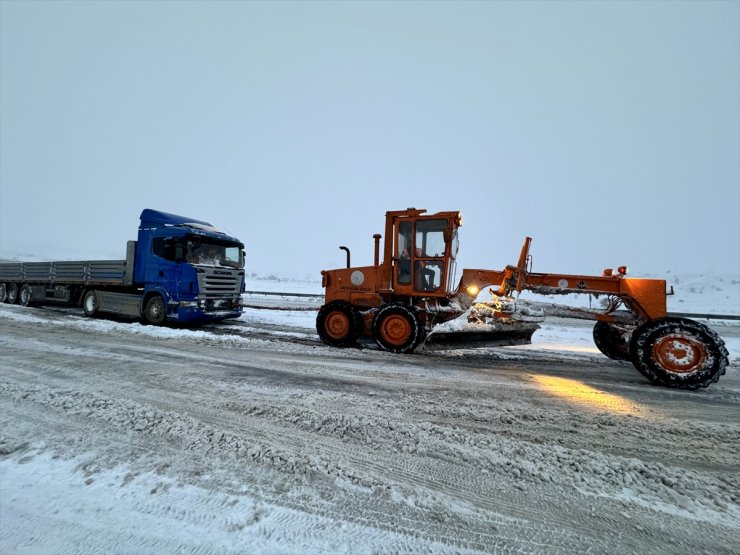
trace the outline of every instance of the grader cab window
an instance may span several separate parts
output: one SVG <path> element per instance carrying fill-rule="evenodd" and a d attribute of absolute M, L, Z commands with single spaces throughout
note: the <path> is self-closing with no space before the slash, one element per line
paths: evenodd
<path fill-rule="evenodd" d="M 436 258 L 444 256 L 445 246 L 444 234 L 447 226 L 447 220 L 423 220 L 417 222 L 416 229 L 416 248 L 421 249 L 419 256 Z"/>
<path fill-rule="evenodd" d="M 398 247 L 397 256 L 398 260 L 397 271 L 397 283 L 403 285 L 409 285 L 411 282 L 411 266 L 412 242 L 412 226 L 411 222 L 401 222 L 398 227 Z"/>
<path fill-rule="evenodd" d="M 442 284 L 446 243 L 445 242 L 445 233 L 447 226 L 447 220 L 419 220 L 416 225 L 415 242 L 414 281 L 414 288 L 418 291 L 438 291 Z"/>
<path fill-rule="evenodd" d="M 396 283 L 400 286 L 413 286 L 414 291 L 431 292 L 441 289 L 444 273 L 444 259 L 446 248 L 445 234 L 447 227 L 447 220 L 418 220 L 414 223 L 406 221 L 400 222 L 397 229 L 396 272 Z"/>

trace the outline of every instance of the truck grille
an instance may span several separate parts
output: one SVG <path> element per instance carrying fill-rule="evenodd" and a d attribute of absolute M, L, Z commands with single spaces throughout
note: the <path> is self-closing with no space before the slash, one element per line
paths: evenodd
<path fill-rule="evenodd" d="M 244 271 L 240 270 L 224 268 L 198 268 L 198 274 L 199 296 L 208 298 L 219 297 L 229 297 L 238 296 L 241 292 L 241 284 L 243 280 Z"/>

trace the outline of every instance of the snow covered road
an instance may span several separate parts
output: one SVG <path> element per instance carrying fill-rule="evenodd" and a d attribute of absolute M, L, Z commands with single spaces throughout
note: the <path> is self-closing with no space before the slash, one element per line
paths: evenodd
<path fill-rule="evenodd" d="M 716 385 L 696 393 L 652 387 L 631 365 L 612 362 L 591 349 L 516 348 L 396 355 L 369 349 L 330 349 L 320 344 L 301 313 L 264 316 L 249 311 L 241 321 L 199 330 L 164 330 L 131 323 L 83 319 L 71 310 L 31 309 L 0 306 L 0 550 L 9 553 L 87 552 L 138 553 L 168 552 L 371 553 L 379 552 L 668 553 L 737 553 L 740 548 L 740 379 L 736 360 Z M 737 341 L 737 327 L 730 329 L 730 341 Z"/>

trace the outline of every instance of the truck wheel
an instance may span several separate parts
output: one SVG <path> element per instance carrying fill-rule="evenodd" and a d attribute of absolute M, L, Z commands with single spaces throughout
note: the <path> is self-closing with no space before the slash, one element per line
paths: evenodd
<path fill-rule="evenodd" d="M 7 298 L 7 285 L 4 283 L 0 283 L 0 303 L 2 303 L 6 302 Z"/>
<path fill-rule="evenodd" d="M 20 289 L 18 296 L 18 301 L 21 306 L 26 307 L 31 305 L 32 294 L 32 290 L 30 284 L 23 284 Z"/>
<path fill-rule="evenodd" d="M 630 361 L 629 342 L 631 334 L 631 330 L 622 326 L 617 325 L 611 322 L 597 321 L 593 329 L 593 338 L 597 347 L 604 355 L 613 360 Z"/>
<path fill-rule="evenodd" d="M 388 351 L 396 353 L 411 353 L 424 340 L 424 331 L 419 317 L 416 311 L 403 305 L 391 304 L 380 309 L 375 316 L 372 327 L 373 336 L 380 347 Z"/>
<path fill-rule="evenodd" d="M 18 284 L 14 283 L 9 283 L 7 291 L 7 304 L 16 304 L 18 299 L 19 288 Z"/>
<path fill-rule="evenodd" d="M 165 320 L 166 315 L 165 312 L 165 305 L 161 296 L 157 295 L 153 295 L 147 300 L 144 311 L 144 317 L 146 322 L 153 325 L 161 325 Z"/>
<path fill-rule="evenodd" d="M 316 327 L 318 334 L 322 341 L 330 345 L 343 347 L 355 345 L 360 327 L 360 316 L 350 303 L 343 301 L 332 301 L 321 307 L 317 316 L 316 323 Z"/>
<path fill-rule="evenodd" d="M 715 382 L 725 373 L 728 362 L 728 352 L 723 341 L 713 330 L 698 322 L 686 318 L 667 317 L 645 323 L 634 331 L 630 344 L 630 353 L 633 364 L 647 378 L 659 385 L 684 389 L 696 389 L 700 387 L 706 387 Z"/>
<path fill-rule="evenodd" d="M 89 290 L 85 292 L 83 297 L 82 306 L 85 316 L 90 317 L 94 317 L 98 310 L 98 304 L 97 295 L 95 290 Z"/>

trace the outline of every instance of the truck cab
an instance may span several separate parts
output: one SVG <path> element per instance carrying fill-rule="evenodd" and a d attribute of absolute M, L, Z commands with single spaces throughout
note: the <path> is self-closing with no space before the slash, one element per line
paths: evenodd
<path fill-rule="evenodd" d="M 143 289 L 140 310 L 146 319 L 155 323 L 160 319 L 185 323 L 194 321 L 215 320 L 238 317 L 242 312 L 240 295 L 245 291 L 244 272 L 244 245 L 237 239 L 203 221 L 149 209 L 142 211 L 135 251 L 133 281 L 135 286 Z"/>

